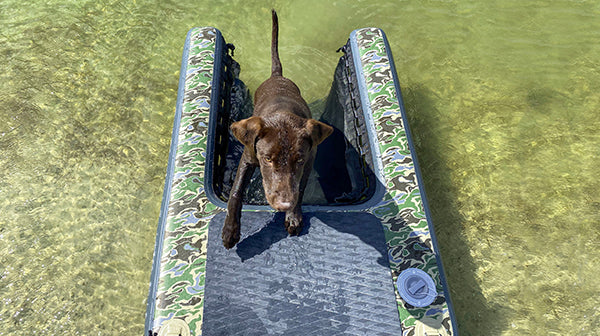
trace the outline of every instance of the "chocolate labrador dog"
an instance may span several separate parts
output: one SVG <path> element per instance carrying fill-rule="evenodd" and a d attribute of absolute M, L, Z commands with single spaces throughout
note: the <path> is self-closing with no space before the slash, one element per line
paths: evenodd
<path fill-rule="evenodd" d="M 256 167 L 260 167 L 266 199 L 271 207 L 278 211 L 286 212 L 285 227 L 290 235 L 296 235 L 300 233 L 302 225 L 302 216 L 301 205 L 304 191 L 313 163 L 318 145 L 334 131 L 332 127 L 311 118 L 311 113 L 297 86 L 293 82 L 282 75 L 282 68 L 278 52 L 278 18 L 276 12 L 272 9 L 272 43 L 271 48 L 272 70 L 271 77 L 261 84 L 255 93 L 254 102 L 254 112 L 252 117 L 233 123 L 230 128 L 234 136 L 245 146 L 230 194 L 222 236 L 224 246 L 228 249 L 236 245 L 240 238 L 240 221 L 242 205 L 242 196 Z"/>

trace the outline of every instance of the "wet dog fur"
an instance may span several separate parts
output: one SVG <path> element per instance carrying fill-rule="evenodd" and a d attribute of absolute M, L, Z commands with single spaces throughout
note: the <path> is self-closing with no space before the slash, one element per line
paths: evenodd
<path fill-rule="evenodd" d="M 316 153 L 317 146 L 334 131 L 332 127 L 313 119 L 306 101 L 302 98 L 299 88 L 290 80 L 283 76 L 278 51 L 278 18 L 276 12 L 272 9 L 272 43 L 271 48 L 272 70 L 271 77 L 262 83 L 255 93 L 253 117 L 233 123 L 230 128 L 234 136 L 245 146 L 230 194 L 227 206 L 227 212 L 222 233 L 223 244 L 228 250 L 236 245 L 240 238 L 240 222 L 243 194 L 256 167 L 259 167 L 263 180 L 263 186 L 268 203 L 274 210 L 285 212 L 285 227 L 290 235 L 296 235 L 300 233 L 303 224 L 301 206 L 303 195 Z"/>

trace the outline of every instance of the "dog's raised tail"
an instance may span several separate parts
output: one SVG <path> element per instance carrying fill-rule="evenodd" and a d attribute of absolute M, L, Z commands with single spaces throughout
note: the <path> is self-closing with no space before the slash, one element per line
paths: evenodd
<path fill-rule="evenodd" d="M 272 9 L 272 44 L 271 48 L 272 68 L 272 72 L 271 76 L 282 76 L 282 67 L 278 51 L 278 18 L 275 9 Z"/>

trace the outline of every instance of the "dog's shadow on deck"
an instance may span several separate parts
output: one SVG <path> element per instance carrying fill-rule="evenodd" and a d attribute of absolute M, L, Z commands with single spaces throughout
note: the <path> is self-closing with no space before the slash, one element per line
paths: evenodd
<path fill-rule="evenodd" d="M 319 253 L 336 253 L 348 247 L 339 248 L 347 244 L 364 244 L 377 251 L 377 263 L 383 266 L 389 267 L 384 230 L 379 218 L 369 213 L 363 212 L 306 212 L 303 216 L 304 226 L 299 236 L 290 236 L 287 232 L 284 225 L 285 213 L 272 213 L 246 212 L 242 217 L 242 228 L 247 234 L 242 233 L 242 240 L 236 245 L 236 252 L 242 263 L 259 255 L 276 246 L 281 247 L 285 250 L 292 249 L 296 246 L 319 250 Z M 344 239 L 345 241 L 329 240 L 333 236 Z M 290 241 L 281 242 L 285 239 Z"/>
<path fill-rule="evenodd" d="M 285 228 L 284 223 L 285 217 L 285 213 L 278 212 L 261 228 L 257 231 L 251 233 L 245 238 L 243 234 L 241 241 L 236 246 L 236 251 L 242 262 L 251 259 L 267 250 L 274 244 L 289 236 Z M 306 224 L 299 236 L 305 235 L 307 231 L 307 227 Z M 243 218 L 248 217 L 244 213 Z M 257 224 L 255 221 L 253 224 Z M 247 223 L 242 223 L 243 225 Z"/>

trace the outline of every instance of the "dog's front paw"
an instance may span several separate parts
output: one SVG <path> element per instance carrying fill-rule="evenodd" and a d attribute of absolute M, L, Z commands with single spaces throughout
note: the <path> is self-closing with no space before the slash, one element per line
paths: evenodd
<path fill-rule="evenodd" d="M 299 235 L 302 229 L 303 223 L 302 217 L 302 213 L 300 212 L 289 212 L 287 213 L 286 214 L 285 225 L 287 232 L 291 235 Z"/>
<path fill-rule="evenodd" d="M 226 249 L 229 249 L 235 246 L 239 242 L 240 238 L 240 226 L 239 221 L 237 222 L 228 215 L 227 214 L 225 221 L 222 232 L 222 236 L 223 244 Z"/>

